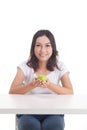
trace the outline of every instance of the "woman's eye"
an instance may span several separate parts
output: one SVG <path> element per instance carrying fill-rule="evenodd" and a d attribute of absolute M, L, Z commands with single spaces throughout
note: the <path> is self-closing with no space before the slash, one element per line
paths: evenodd
<path fill-rule="evenodd" d="M 50 47 L 52 45 L 46 45 L 46 47 Z"/>
<path fill-rule="evenodd" d="M 41 45 L 38 44 L 35 46 L 39 47 Z"/>

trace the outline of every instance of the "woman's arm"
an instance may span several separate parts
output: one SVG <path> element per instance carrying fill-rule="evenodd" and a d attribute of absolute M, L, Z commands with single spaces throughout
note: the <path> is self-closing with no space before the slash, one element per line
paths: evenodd
<path fill-rule="evenodd" d="M 66 73 L 62 76 L 61 81 L 61 87 L 60 85 L 56 85 L 49 81 L 45 84 L 44 85 L 45 87 L 46 85 L 49 89 L 58 94 L 73 94 L 73 88 L 70 80 L 69 75 L 70 74 Z"/>
<path fill-rule="evenodd" d="M 17 73 L 12 83 L 11 87 L 9 91 L 9 94 L 24 94 L 30 91 L 36 87 L 40 84 L 40 81 L 36 80 L 33 81 L 26 85 L 23 85 L 23 81 L 25 80 L 25 77 L 21 69 L 19 67 L 17 70 Z"/>

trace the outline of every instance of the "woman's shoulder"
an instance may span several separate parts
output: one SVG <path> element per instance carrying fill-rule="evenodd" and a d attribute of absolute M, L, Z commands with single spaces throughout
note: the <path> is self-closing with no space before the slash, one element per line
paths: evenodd
<path fill-rule="evenodd" d="M 29 68 L 27 64 L 27 61 L 25 61 L 21 62 L 18 66 L 19 67 L 25 68 Z"/>
<path fill-rule="evenodd" d="M 67 68 L 65 63 L 62 61 L 58 61 L 57 65 L 58 65 L 59 70 L 64 70 L 62 69 Z"/>
<path fill-rule="evenodd" d="M 28 73 L 31 73 L 29 72 L 33 71 L 33 69 L 27 65 L 27 61 L 24 61 L 20 63 L 17 67 L 18 67 L 22 70 L 25 75 Z"/>
<path fill-rule="evenodd" d="M 70 73 L 65 63 L 61 61 L 59 61 L 58 64 L 58 68 L 59 68 L 58 72 L 60 73 L 60 78 L 66 73 Z"/>

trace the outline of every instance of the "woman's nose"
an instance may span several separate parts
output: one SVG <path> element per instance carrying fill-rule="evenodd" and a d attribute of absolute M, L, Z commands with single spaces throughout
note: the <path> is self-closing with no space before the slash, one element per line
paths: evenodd
<path fill-rule="evenodd" d="M 41 48 L 42 53 L 44 51 L 46 51 L 46 49 L 43 45 Z"/>

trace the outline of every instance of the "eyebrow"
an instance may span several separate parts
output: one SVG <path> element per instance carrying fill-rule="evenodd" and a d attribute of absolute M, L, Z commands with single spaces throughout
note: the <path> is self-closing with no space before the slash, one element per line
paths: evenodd
<path fill-rule="evenodd" d="M 41 44 L 43 43 L 37 42 L 35 43 Z M 47 44 L 51 44 L 49 41 L 48 43 L 44 43 Z"/>

